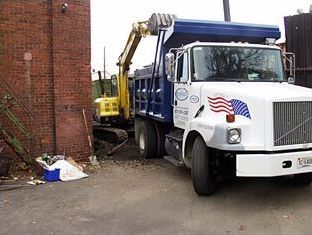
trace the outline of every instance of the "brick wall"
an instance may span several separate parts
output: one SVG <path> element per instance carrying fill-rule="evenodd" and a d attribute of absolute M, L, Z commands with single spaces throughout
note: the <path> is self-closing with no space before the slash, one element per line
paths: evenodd
<path fill-rule="evenodd" d="M 91 154 L 83 118 L 82 109 L 86 112 L 87 122 L 89 133 L 92 134 L 92 108 L 90 66 L 90 0 L 67 0 L 68 10 L 63 14 L 61 8 L 64 1 L 56 0 L 29 1 L 25 0 L 0 1 L 0 79 L 5 80 L 13 89 L 16 95 L 23 101 L 25 105 L 34 114 L 32 119 L 21 109 L 17 107 L 12 108 L 19 118 L 35 135 L 43 147 L 33 146 L 20 134 L 1 116 L 0 122 L 5 123 L 10 130 L 24 141 L 28 149 L 34 147 L 36 153 L 41 151 L 53 154 L 65 154 L 79 160 L 86 160 Z M 2 89 L 1 97 L 6 92 Z"/>

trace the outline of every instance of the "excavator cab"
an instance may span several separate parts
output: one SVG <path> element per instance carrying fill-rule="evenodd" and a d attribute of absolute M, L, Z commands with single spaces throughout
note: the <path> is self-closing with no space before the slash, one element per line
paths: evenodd
<path fill-rule="evenodd" d="M 105 79 L 101 81 L 103 88 L 102 92 L 102 96 L 99 98 L 95 99 L 94 104 L 94 118 L 97 122 L 102 123 L 112 123 L 116 122 L 120 114 L 118 106 L 119 101 L 118 90 L 119 80 L 117 75 L 112 75 L 110 79 Z"/>
<path fill-rule="evenodd" d="M 112 75 L 110 81 L 110 93 L 111 95 L 109 96 L 114 97 L 118 97 L 118 83 L 119 85 L 118 76 L 116 75 Z"/>

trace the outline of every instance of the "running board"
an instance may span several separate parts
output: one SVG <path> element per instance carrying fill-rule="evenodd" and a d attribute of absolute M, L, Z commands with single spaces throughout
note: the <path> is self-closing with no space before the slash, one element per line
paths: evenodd
<path fill-rule="evenodd" d="M 179 160 L 174 157 L 170 156 L 164 156 L 164 159 L 168 160 L 170 162 L 174 165 L 178 167 L 183 167 L 184 165 L 184 163 L 183 162 Z"/>

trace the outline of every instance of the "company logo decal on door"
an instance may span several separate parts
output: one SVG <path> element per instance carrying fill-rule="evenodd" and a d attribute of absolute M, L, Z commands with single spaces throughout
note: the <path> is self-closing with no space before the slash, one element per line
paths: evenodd
<path fill-rule="evenodd" d="M 183 101 L 187 99 L 188 97 L 188 92 L 187 90 L 183 88 L 180 88 L 176 90 L 175 95 L 176 99 L 180 101 Z"/>
<path fill-rule="evenodd" d="M 195 95 L 192 95 L 192 97 L 191 95 L 189 99 L 191 103 L 198 103 L 199 101 L 199 97 Z"/>

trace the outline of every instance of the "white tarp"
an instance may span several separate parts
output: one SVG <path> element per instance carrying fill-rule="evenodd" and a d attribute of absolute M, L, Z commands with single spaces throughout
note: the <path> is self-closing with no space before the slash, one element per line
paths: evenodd
<path fill-rule="evenodd" d="M 60 180 L 65 181 L 75 180 L 83 178 L 88 177 L 88 175 L 84 173 L 74 166 L 65 160 L 59 160 L 52 165 L 55 169 L 60 169 Z"/>
<path fill-rule="evenodd" d="M 63 181 L 68 181 L 75 180 L 83 178 L 88 177 L 88 175 L 84 173 L 76 167 L 71 164 L 65 160 L 59 160 L 50 166 L 46 164 L 46 162 L 37 159 L 37 161 L 44 169 L 49 170 L 60 169 L 60 180 Z"/>

